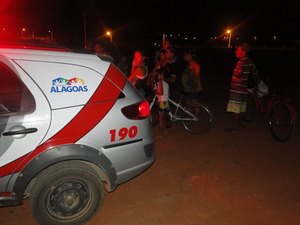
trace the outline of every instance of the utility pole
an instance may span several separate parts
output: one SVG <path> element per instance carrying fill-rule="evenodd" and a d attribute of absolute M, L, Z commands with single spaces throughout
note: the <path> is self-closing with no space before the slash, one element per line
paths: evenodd
<path fill-rule="evenodd" d="M 87 37 L 86 30 L 86 15 L 84 11 L 83 15 L 83 19 L 84 31 L 84 48 L 87 49 L 87 38 L 86 35 Z"/>

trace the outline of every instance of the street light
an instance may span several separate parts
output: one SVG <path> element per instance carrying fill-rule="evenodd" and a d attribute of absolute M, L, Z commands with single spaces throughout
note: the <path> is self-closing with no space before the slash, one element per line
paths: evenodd
<path fill-rule="evenodd" d="M 109 30 L 108 32 L 107 30 L 106 35 L 110 37 L 110 41 L 112 44 L 112 34 Z"/>
<path fill-rule="evenodd" d="M 227 34 L 229 34 L 228 44 L 228 48 L 232 47 L 231 46 L 231 42 L 232 34 L 231 30 L 228 29 L 227 32 Z"/>

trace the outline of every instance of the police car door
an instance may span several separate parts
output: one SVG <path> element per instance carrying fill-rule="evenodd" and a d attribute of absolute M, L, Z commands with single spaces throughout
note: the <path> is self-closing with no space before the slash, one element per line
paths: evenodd
<path fill-rule="evenodd" d="M 45 97 L 28 74 L 25 73 L 19 66 L 0 55 L 0 138 L 0 181 L 8 180 L 11 175 L 20 171 L 26 164 L 26 158 L 40 143 L 46 134 L 49 127 L 51 114 L 49 105 Z M 0 191 L 4 191 L 4 185 L 0 186 Z"/>

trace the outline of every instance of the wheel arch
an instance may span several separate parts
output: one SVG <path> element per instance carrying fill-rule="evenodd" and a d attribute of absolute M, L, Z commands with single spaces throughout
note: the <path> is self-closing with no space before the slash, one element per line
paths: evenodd
<path fill-rule="evenodd" d="M 99 151 L 88 146 L 72 144 L 52 148 L 34 158 L 20 173 L 15 183 L 13 192 L 19 197 L 17 198 L 23 198 L 24 195 L 29 197 L 31 188 L 34 184 L 35 180 L 38 179 L 40 172 L 58 163 L 62 163 L 68 161 L 79 161 L 84 162 L 96 171 L 100 179 L 105 182 L 105 189 L 110 192 L 116 189 L 117 183 L 117 177 L 116 172 L 114 167 L 108 158 L 104 154 Z"/>

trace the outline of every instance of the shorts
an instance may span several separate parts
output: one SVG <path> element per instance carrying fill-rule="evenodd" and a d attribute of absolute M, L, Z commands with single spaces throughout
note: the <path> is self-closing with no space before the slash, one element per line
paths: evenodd
<path fill-rule="evenodd" d="M 164 113 L 162 112 L 168 113 L 169 111 L 169 102 L 167 101 L 160 101 L 162 102 L 158 102 L 159 110 L 160 113 Z"/>
<path fill-rule="evenodd" d="M 237 113 L 241 113 L 246 112 L 247 104 L 247 102 L 248 94 L 243 94 L 232 92 L 230 94 L 230 98 L 227 107 L 227 111 L 230 112 Z"/>
<path fill-rule="evenodd" d="M 227 106 L 227 112 L 229 112 L 238 113 L 236 114 L 246 112 L 246 108 L 247 104 L 245 103 L 241 103 L 229 102 Z"/>

